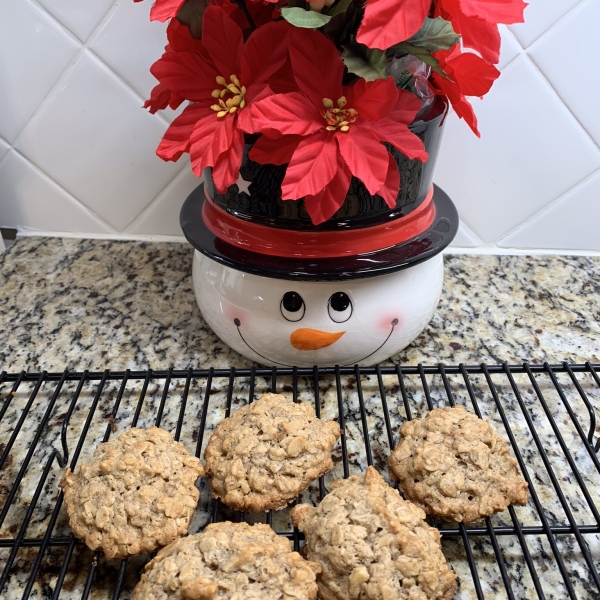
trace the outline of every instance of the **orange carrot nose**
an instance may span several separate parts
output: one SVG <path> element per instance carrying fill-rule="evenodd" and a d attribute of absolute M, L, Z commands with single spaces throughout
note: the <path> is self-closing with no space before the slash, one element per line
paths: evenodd
<path fill-rule="evenodd" d="M 343 336 L 345 332 L 334 333 L 330 333 L 318 330 L 302 328 L 294 331 L 290 337 L 290 342 L 293 347 L 299 350 L 316 350 L 328 347 L 334 343 Z"/>

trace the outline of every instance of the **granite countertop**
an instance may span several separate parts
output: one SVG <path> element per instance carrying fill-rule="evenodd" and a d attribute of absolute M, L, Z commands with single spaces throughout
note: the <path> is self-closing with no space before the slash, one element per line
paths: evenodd
<path fill-rule="evenodd" d="M 4 342 L 0 350 L 0 372 L 85 370 L 166 369 L 249 367 L 253 364 L 225 346 L 208 328 L 197 307 L 191 283 L 192 249 L 184 243 L 151 243 L 33 237 L 20 239 L 0 257 L 0 331 Z M 456 256 L 445 256 L 446 276 L 441 302 L 432 322 L 412 345 L 390 360 L 405 365 L 508 363 L 600 362 L 600 257 Z M 564 508 L 553 487 L 540 454 L 544 452 L 578 525 L 594 523 L 588 500 L 582 494 L 582 481 L 592 502 L 600 508 L 600 474 L 550 383 L 538 381 L 570 452 L 567 457 L 524 374 L 515 377 L 524 404 L 541 440 L 541 449 L 532 438 L 524 413 L 506 382 L 497 380 L 497 390 L 529 476 L 550 526 L 566 524 Z M 10 560 L 10 548 L 1 546 L 2 538 L 16 538 L 52 449 L 60 449 L 60 430 L 77 384 L 69 381 L 45 417 L 56 383 L 42 385 L 34 401 L 29 402 L 35 382 L 23 383 L 12 396 L 10 383 L 1 384 L 0 404 L 0 455 L 13 443 L 0 472 L 0 498 L 9 492 L 27 455 L 35 431 L 40 428 L 40 440 L 28 463 L 10 509 L 0 522 L 0 565 Z M 185 380 L 173 383 L 161 410 L 162 382 L 149 383 L 137 426 L 151 426 L 159 410 L 164 428 L 174 432 L 181 408 L 185 413 L 180 439 L 191 449 L 204 447 L 212 430 L 225 415 L 227 379 L 213 379 L 206 411 L 206 434 L 198 441 L 198 425 L 208 381 L 193 381 L 185 406 L 182 397 Z M 72 453 L 89 414 L 89 430 L 78 461 L 86 460 L 107 431 L 114 436 L 131 426 L 143 381 L 131 381 L 119 397 L 119 382 L 108 381 L 94 407 L 96 382 L 85 386 L 68 423 L 67 435 Z M 90 564 L 97 570 L 89 598 L 110 598 L 120 565 L 94 559 L 88 550 L 76 544 L 59 598 L 81 598 Z M 356 379 L 346 377 L 342 391 L 350 474 L 363 472 L 367 465 Z M 383 473 L 390 445 L 385 429 L 377 377 L 361 378 L 374 465 Z M 548 600 L 568 597 L 547 538 L 533 534 L 527 538 L 530 555 Z M 515 598 L 538 598 L 517 539 L 512 535 L 497 538 Z M 507 598 L 489 537 L 477 536 L 469 538 L 485 598 Z M 574 536 L 557 536 L 557 547 L 572 578 L 577 599 L 600 599 Z M 24 535 L 28 539 L 43 536 L 53 515 L 62 471 L 53 461 Z M 46 551 L 30 597 L 52 598 L 67 546 L 56 545 Z M 456 599 L 477 598 L 460 536 L 444 540 L 443 550 L 462 583 Z M 19 550 L 3 592 L 9 599 L 22 597 L 38 548 L 32 547 Z M 393 434 L 406 417 L 397 377 L 383 377 Z M 471 379 L 480 410 L 502 432 L 503 423 L 482 375 Z M 406 378 L 406 393 L 414 418 L 428 411 L 421 380 L 418 376 Z M 319 385 L 323 418 L 337 418 L 338 405 L 335 382 L 325 379 Z M 190 531 L 195 532 L 206 524 L 214 506 L 207 481 L 200 480 L 201 504 Z M 128 561 L 121 598 L 128 598 L 147 556 Z M 524 526 L 540 526 L 539 514 L 531 501 L 526 507 L 515 507 L 515 515 Z M 241 377 L 232 394 L 233 409 L 248 401 L 250 381 Z M 448 381 L 456 400 L 469 408 L 470 399 L 459 376 L 451 376 Z M 439 376 L 428 377 L 433 405 L 448 403 Z M 70 539 L 64 507 L 56 512 L 55 539 Z M 600 534 L 585 535 L 592 562 L 600 565 Z M 582 384 L 592 404 L 600 409 L 600 391 L 589 376 Z M 586 433 L 588 421 L 585 407 L 569 390 L 569 397 Z M 308 379 L 299 382 L 299 400 L 310 402 L 315 394 Z M 340 447 L 334 453 L 335 468 L 325 481 L 344 475 Z M 494 526 L 513 526 L 508 512 L 493 516 Z M 273 517 L 275 528 L 290 527 L 286 510 Z M 253 397 L 270 388 L 268 379 L 256 380 Z M 319 489 L 314 484 L 304 498 L 314 503 Z M 578 484 L 568 460 L 574 461 L 581 475 Z M 291 390 L 286 379 L 277 383 L 285 394 Z M 18 437 L 10 438 L 19 420 L 23 424 Z M 118 398 L 120 404 L 113 420 L 107 420 Z"/>
<path fill-rule="evenodd" d="M 4 342 L 0 348 L 0 365 L 7 370 L 113 369 L 184 368 L 208 365 L 216 367 L 249 366 L 252 362 L 224 346 L 203 320 L 194 297 L 191 278 L 192 250 L 188 244 L 85 240 L 31 237 L 18 240 L 0 259 L 0 329 Z M 600 362 L 600 258 L 591 257 L 446 255 L 446 279 L 440 305 L 430 325 L 411 346 L 392 358 L 392 362 L 416 364 L 540 361 Z"/>

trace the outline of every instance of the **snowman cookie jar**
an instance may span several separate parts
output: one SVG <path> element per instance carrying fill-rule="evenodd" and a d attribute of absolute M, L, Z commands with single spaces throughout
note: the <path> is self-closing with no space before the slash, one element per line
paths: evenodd
<path fill-rule="evenodd" d="M 410 127 L 422 137 L 429 155 L 428 162 L 412 161 L 399 154 L 395 155 L 402 182 L 396 205 L 392 210 L 380 197 L 370 195 L 359 180 L 353 179 L 345 203 L 332 219 L 314 227 L 300 202 L 280 200 L 280 188 L 286 166 L 258 165 L 245 158 L 238 182 L 223 195 L 216 192 L 209 176 L 187 199 L 181 209 L 180 224 L 187 239 L 195 248 L 193 268 L 194 291 L 204 319 L 222 340 L 239 353 L 263 365 L 287 367 L 374 365 L 399 352 L 418 336 L 432 318 L 441 295 L 444 269 L 441 252 L 453 239 L 460 223 L 453 203 L 443 191 L 432 184 L 433 171 L 447 106 L 442 100 L 420 121 Z"/>

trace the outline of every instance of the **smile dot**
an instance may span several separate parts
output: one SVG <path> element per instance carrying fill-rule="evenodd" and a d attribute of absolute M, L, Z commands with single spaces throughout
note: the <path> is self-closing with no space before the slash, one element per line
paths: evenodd
<path fill-rule="evenodd" d="M 234 323 L 238 328 L 241 324 L 241 322 L 238 318 L 234 318 Z"/>
<path fill-rule="evenodd" d="M 398 321 L 399 322 L 397 318 L 394 318 L 391 322 L 392 326 L 394 326 L 398 325 Z"/>

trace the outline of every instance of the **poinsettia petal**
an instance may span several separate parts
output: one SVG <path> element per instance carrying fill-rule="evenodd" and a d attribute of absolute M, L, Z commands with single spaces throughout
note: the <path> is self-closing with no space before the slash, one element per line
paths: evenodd
<path fill-rule="evenodd" d="M 404 124 L 393 120 L 390 118 L 381 121 L 369 123 L 369 129 L 379 140 L 390 144 L 407 157 L 412 160 L 417 159 L 424 162 L 429 158 L 421 139 L 415 134 Z"/>
<path fill-rule="evenodd" d="M 266 81 L 283 66 L 288 59 L 288 52 L 291 33 L 294 27 L 286 21 L 282 20 L 264 25 L 253 32 L 245 43 L 240 59 L 241 65 L 241 81 L 247 86 L 251 83 L 257 83 Z"/>
<path fill-rule="evenodd" d="M 231 75 L 239 76 L 239 62 L 244 43 L 242 30 L 228 15 L 222 7 L 211 5 L 206 8 L 202 21 L 202 41 L 221 76 L 225 77 L 228 82 Z M 241 85 L 247 85 L 243 81 Z"/>
<path fill-rule="evenodd" d="M 478 52 L 484 60 L 494 64 L 499 62 L 501 39 L 498 26 L 485 20 L 480 17 L 465 15 L 460 8 L 459 4 L 459 0 L 445 0 L 442 4 L 444 10 L 439 11 L 440 15 L 451 22 L 455 31 L 462 36 L 462 42 L 464 47 L 470 48 Z"/>
<path fill-rule="evenodd" d="M 143 107 L 148 108 L 150 113 L 153 114 L 170 106 L 172 102 L 175 103 L 179 101 L 178 107 L 182 103 L 184 99 L 174 94 L 164 84 L 160 83 L 153 88 L 149 99 L 145 101 Z M 174 100 L 171 96 L 175 96 Z"/>
<path fill-rule="evenodd" d="M 307 195 L 314 195 L 321 191 L 333 178 L 338 168 L 337 154 L 338 152 L 334 137 L 330 132 L 322 131 L 305 138 L 299 143 L 289 163 L 282 185 L 282 199 L 298 199 Z"/>
<path fill-rule="evenodd" d="M 397 200 L 400 184 L 400 174 L 398 170 L 396 162 L 392 155 L 388 152 L 388 170 L 385 183 L 377 193 L 381 197 L 384 199 L 389 208 L 395 208 Z"/>
<path fill-rule="evenodd" d="M 335 102 L 342 96 L 342 80 L 344 68 L 340 53 L 332 42 L 320 32 L 308 29 L 295 28 L 291 36 L 289 52 L 293 71 L 296 82 L 301 91 L 308 96 L 314 105 L 320 109 L 323 107 L 323 98 L 328 98 Z"/>
<path fill-rule="evenodd" d="M 305 196 L 304 201 L 305 207 L 311 218 L 312 224 L 317 225 L 326 221 L 332 217 L 339 209 L 343 204 L 346 198 L 352 177 L 351 172 L 341 157 L 338 155 L 338 168 L 334 177 L 328 185 L 318 194 Z"/>
<path fill-rule="evenodd" d="M 524 22 L 524 11 L 527 5 L 523 0 L 460 0 L 460 6 L 462 10 L 466 15 L 480 17 L 490 22 L 498 24 L 511 24 Z"/>
<path fill-rule="evenodd" d="M 158 147 L 156 152 L 159 157 L 166 161 L 177 161 L 183 153 L 188 151 L 190 143 L 190 139 L 195 126 L 201 120 L 209 116 L 207 110 L 215 114 L 212 110 L 198 105 L 192 104 L 184 109 L 184 110 L 169 126 L 163 138 Z"/>
<path fill-rule="evenodd" d="M 169 45 L 173 51 L 180 52 L 188 51 L 202 54 L 206 59 L 211 60 L 204 46 L 201 41 L 193 37 L 188 26 L 182 23 L 177 19 L 171 19 L 167 27 L 167 37 Z"/>
<path fill-rule="evenodd" d="M 189 150 L 192 169 L 197 176 L 201 176 L 204 168 L 215 165 L 218 157 L 230 147 L 233 139 L 234 115 L 229 115 L 223 118 L 218 118 L 213 110 L 213 115 L 210 115 L 198 122 L 195 126 L 190 139 L 191 142 Z"/>
<path fill-rule="evenodd" d="M 237 126 L 244 131 L 249 132 L 253 131 L 251 116 L 251 107 L 253 102 L 257 102 L 274 94 L 267 83 L 259 83 L 249 87 L 245 95 L 246 107 L 237 111 Z"/>
<path fill-rule="evenodd" d="M 478 56 L 472 53 L 464 53 L 446 62 L 452 69 L 451 78 L 459 84 L 462 94 L 469 96 L 483 96 L 488 93 L 494 82 L 500 75 L 500 71 L 495 67 Z"/>
<path fill-rule="evenodd" d="M 211 92 L 217 87 L 215 80 L 217 72 L 212 64 L 205 61 L 197 54 L 189 52 L 168 52 L 152 65 L 150 71 L 159 82 L 186 99 L 194 101 L 214 101 L 211 96 Z"/>
<path fill-rule="evenodd" d="M 221 154 L 217 159 L 212 172 L 212 177 L 216 188 L 219 193 L 225 193 L 229 187 L 235 183 L 238 177 L 242 161 L 244 148 L 244 135 L 242 131 L 234 128 L 232 141 L 228 149 Z"/>
<path fill-rule="evenodd" d="M 370 193 L 375 195 L 385 182 L 388 168 L 387 150 L 371 133 L 367 127 L 362 127 L 352 124 L 348 133 L 336 133 L 335 137 L 341 154 L 353 175 L 361 179 Z"/>
<path fill-rule="evenodd" d="M 251 109 L 252 132 L 261 132 L 267 130 L 277 131 L 281 134 L 287 134 L 308 135 L 324 128 L 325 122 L 314 105 L 304 96 L 296 91 L 286 94 L 275 94 L 263 100 L 253 102 Z"/>
<path fill-rule="evenodd" d="M 387 117 L 389 119 L 409 126 L 415 119 L 422 106 L 421 100 L 412 93 L 405 90 L 398 90 L 398 99 L 391 112 Z"/>
<path fill-rule="evenodd" d="M 152 7 L 150 13 L 150 20 L 163 22 L 175 16 L 186 0 L 156 0 L 155 4 Z"/>
<path fill-rule="evenodd" d="M 361 118 L 368 120 L 377 120 L 383 118 L 388 115 L 396 103 L 398 98 L 398 90 L 392 77 L 385 79 L 378 79 L 374 81 L 367 82 L 363 78 L 359 78 L 353 85 L 348 87 L 347 97 L 348 101 L 347 106 L 356 109 Z"/>
<path fill-rule="evenodd" d="M 248 157 L 252 160 L 260 164 L 284 165 L 289 163 L 298 145 L 303 138 L 297 135 L 284 136 L 276 138 L 272 138 L 262 135 L 255 143 L 249 152 Z"/>
<path fill-rule="evenodd" d="M 464 119 L 475 134 L 480 137 L 477 125 L 477 119 L 471 106 L 465 96 L 461 93 L 459 85 L 457 83 L 449 81 L 446 78 L 434 72 L 430 81 L 434 90 L 439 95 L 444 95 L 448 97 L 456 113 L 459 117 Z"/>
<path fill-rule="evenodd" d="M 371 48 L 386 50 L 398 42 L 406 40 L 416 33 L 421 27 L 430 10 L 432 0 L 368 0 L 365 6 L 365 13 L 357 34 L 357 41 Z"/>

